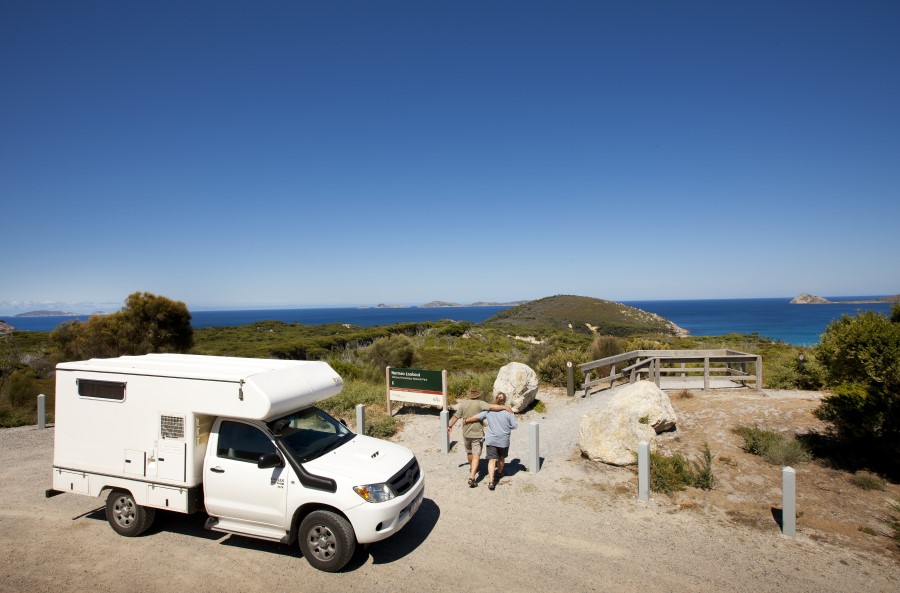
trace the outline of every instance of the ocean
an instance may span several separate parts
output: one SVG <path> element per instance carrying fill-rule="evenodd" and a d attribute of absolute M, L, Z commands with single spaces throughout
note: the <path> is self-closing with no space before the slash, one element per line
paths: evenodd
<path fill-rule="evenodd" d="M 739 299 L 628 301 L 624 304 L 658 314 L 698 336 L 721 335 L 731 333 L 754 334 L 791 344 L 807 346 L 816 344 L 829 323 L 845 314 L 854 315 L 858 311 L 871 310 L 889 315 L 890 305 L 882 303 L 870 304 L 790 305 L 790 298 L 767 298 L 763 299 Z M 192 324 L 194 328 L 243 325 L 265 320 L 274 320 L 307 324 L 345 323 L 366 326 L 449 319 L 479 323 L 507 307 L 483 306 L 478 307 L 426 308 L 322 308 L 210 311 L 192 311 Z M 17 329 L 28 331 L 49 331 L 74 317 L 7 317 L 0 318 Z M 826 297 L 832 300 L 863 300 L 877 297 Z M 88 316 L 78 316 L 83 321 Z"/>

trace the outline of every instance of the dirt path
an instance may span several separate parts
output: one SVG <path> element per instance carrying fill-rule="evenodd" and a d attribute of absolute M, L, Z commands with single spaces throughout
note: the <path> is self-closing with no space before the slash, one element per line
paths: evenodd
<path fill-rule="evenodd" d="M 512 443 L 510 472 L 495 491 L 466 487 L 464 457 L 457 444 L 448 456 L 440 451 L 438 414 L 406 410 L 399 415 L 406 427 L 395 440 L 414 450 L 426 473 L 426 499 L 418 515 L 398 536 L 361 550 L 343 573 L 331 575 L 311 569 L 295 548 L 203 531 L 203 517 L 160 513 L 156 524 L 145 537 L 128 539 L 117 536 L 105 522 L 101 500 L 69 494 L 45 500 L 43 493 L 50 484 L 53 430 L 39 431 L 32 427 L 0 430 L 0 591 L 90 590 L 95 591 L 197 591 L 300 590 L 473 591 L 829 591 L 898 591 L 900 574 L 896 555 L 873 552 L 818 536 L 800 520 L 798 538 L 782 537 L 773 522 L 756 525 L 735 522 L 699 494 L 688 493 L 702 502 L 686 505 L 684 499 L 655 496 L 648 505 L 635 500 L 636 480 L 633 471 L 590 463 L 576 456 L 577 421 L 587 408 L 604 405 L 608 395 L 572 400 L 556 392 L 541 394 L 548 412 L 522 415 Z M 540 422 L 543 465 L 539 474 L 524 471 L 530 421 Z M 684 409 L 684 444 L 693 445 L 688 435 L 691 424 L 704 424 L 702 409 L 694 397 Z"/>

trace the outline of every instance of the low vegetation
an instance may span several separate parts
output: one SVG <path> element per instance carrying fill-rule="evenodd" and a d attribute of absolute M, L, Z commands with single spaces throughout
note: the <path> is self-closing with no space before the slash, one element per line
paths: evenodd
<path fill-rule="evenodd" d="M 743 450 L 749 453 L 760 456 L 770 463 L 782 466 L 791 466 L 811 459 L 811 454 L 803 443 L 795 437 L 790 437 L 780 433 L 761 429 L 759 427 L 739 426 L 733 429 L 735 433 L 742 437 L 744 441 Z"/>
<path fill-rule="evenodd" d="M 715 482 L 712 466 L 713 457 L 707 443 L 703 445 L 698 460 L 689 460 L 682 454 L 677 452 L 670 455 L 666 455 L 659 453 L 650 453 L 650 486 L 652 491 L 671 495 L 688 487 L 694 487 L 709 491 L 714 486 Z"/>

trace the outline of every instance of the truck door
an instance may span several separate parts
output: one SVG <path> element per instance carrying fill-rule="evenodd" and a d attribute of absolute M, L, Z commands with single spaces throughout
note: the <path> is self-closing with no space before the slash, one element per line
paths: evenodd
<path fill-rule="evenodd" d="M 256 466 L 261 455 L 276 452 L 275 446 L 268 434 L 256 426 L 236 420 L 219 420 L 213 430 L 204 464 L 204 493 L 207 512 L 213 516 L 251 523 L 285 527 L 285 518 L 289 469 L 285 467 L 261 469 Z"/>

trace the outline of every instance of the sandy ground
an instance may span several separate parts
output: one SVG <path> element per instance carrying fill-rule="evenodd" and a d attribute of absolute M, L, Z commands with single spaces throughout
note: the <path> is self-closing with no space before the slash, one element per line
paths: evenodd
<path fill-rule="evenodd" d="M 846 476 L 822 477 L 816 468 L 798 468 L 799 516 L 797 538 L 781 536 L 771 510 L 780 504 L 780 469 L 758 464 L 740 450 L 731 429 L 734 411 L 770 428 L 813 422 L 808 414 L 819 394 L 770 391 L 766 397 L 739 391 L 672 399 L 680 418 L 678 431 L 665 436 L 662 447 L 691 453 L 705 440 L 716 456 L 715 469 L 719 482 L 712 492 L 689 490 L 671 498 L 655 494 L 648 504 L 636 500 L 637 480 L 633 469 L 613 468 L 584 460 L 577 453 L 577 422 L 588 408 L 605 405 L 609 392 L 574 400 L 554 390 L 539 394 L 547 412 L 521 414 L 512 444 L 508 473 L 495 491 L 465 486 L 466 464 L 458 442 L 448 455 L 441 452 L 437 411 L 404 409 L 397 416 L 405 425 L 395 440 L 413 449 L 426 473 L 426 500 L 413 520 L 395 537 L 360 550 L 343 573 L 327 574 L 312 569 L 302 558 L 297 548 L 204 531 L 204 516 L 158 513 L 156 524 L 143 538 L 118 537 L 104 520 L 103 500 L 74 495 L 43 498 L 50 485 L 53 429 L 0 429 L 0 591 L 269 591 L 298 590 L 463 591 L 867 591 L 900 591 L 900 564 L 886 536 L 868 536 L 857 529 L 861 521 L 883 531 L 881 519 L 897 489 L 865 494 L 865 508 L 850 511 L 863 492 L 846 483 Z M 539 422 L 543 463 L 538 473 L 527 472 L 529 422 Z M 836 514 L 849 515 L 849 528 L 826 519 Z M 834 493 L 838 510 L 812 508 L 832 502 Z"/>

